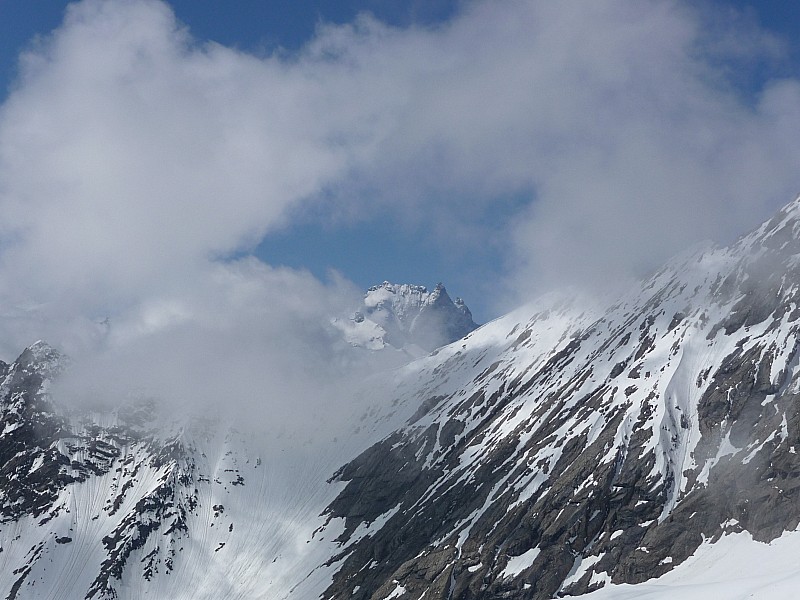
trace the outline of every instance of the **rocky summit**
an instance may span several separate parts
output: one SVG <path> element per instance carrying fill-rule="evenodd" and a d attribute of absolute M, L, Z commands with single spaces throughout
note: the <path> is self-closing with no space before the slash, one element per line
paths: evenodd
<path fill-rule="evenodd" d="M 551 295 L 475 330 L 464 303 L 452 302 L 442 286 L 434 290 L 386 283 L 369 290 L 361 316 L 384 329 L 384 340 L 408 340 L 429 329 L 425 314 L 448 314 L 431 329 L 463 338 L 363 383 L 348 435 L 327 439 L 309 423 L 309 443 L 277 436 L 259 442 L 212 418 L 167 423 L 150 404 L 131 404 L 100 414 L 60 407 L 50 385 L 69 364 L 54 350 L 39 342 L 0 370 L 0 591 L 4 598 L 112 598 L 479 599 L 484 598 L 541 599 L 590 594 L 594 590 L 667 578 L 715 546 L 746 538 L 748 548 L 795 538 L 800 515 L 800 199 L 727 248 L 704 247 L 680 256 L 609 306 Z M 637 586 L 625 588 L 625 598 L 635 598 Z M 373 393 L 388 389 L 388 400 Z"/>
<path fill-rule="evenodd" d="M 461 298 L 451 299 L 442 283 L 437 284 L 433 291 L 429 291 L 425 286 L 384 282 L 379 285 L 370 287 L 364 297 L 363 304 L 347 323 L 336 321 L 352 344 L 375 350 L 388 347 L 406 351 L 415 357 L 460 339 L 478 327 L 473 320 L 471 312 Z"/>

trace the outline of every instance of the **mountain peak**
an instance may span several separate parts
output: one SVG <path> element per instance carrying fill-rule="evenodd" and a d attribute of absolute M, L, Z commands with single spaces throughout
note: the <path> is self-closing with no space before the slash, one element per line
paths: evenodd
<path fill-rule="evenodd" d="M 449 296 L 445 287 L 441 282 L 439 282 L 429 296 L 430 303 L 454 304 Z"/>
<path fill-rule="evenodd" d="M 784 206 L 773 216 L 765 221 L 758 227 L 744 236 L 735 244 L 730 249 L 735 252 L 742 252 L 755 255 L 764 250 L 779 250 L 782 255 L 800 254 L 800 208 L 800 195 Z"/>
<path fill-rule="evenodd" d="M 414 284 L 399 284 L 386 281 L 378 285 L 371 286 L 365 294 L 362 307 L 354 314 L 348 335 L 350 342 L 373 349 L 389 346 L 409 352 L 413 355 L 420 355 L 457 340 L 477 328 L 470 312 L 463 300 L 453 301 L 448 294 L 444 285 L 440 281 L 431 292 L 426 286 Z"/>
<path fill-rule="evenodd" d="M 46 342 L 42 340 L 38 340 L 26 348 L 13 363 L 27 369 L 32 369 L 40 372 L 46 376 L 56 374 L 62 370 L 66 359 L 59 351 L 55 349 Z"/>

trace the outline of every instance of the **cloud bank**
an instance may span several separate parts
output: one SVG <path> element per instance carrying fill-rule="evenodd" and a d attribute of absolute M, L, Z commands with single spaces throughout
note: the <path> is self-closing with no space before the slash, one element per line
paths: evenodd
<path fill-rule="evenodd" d="M 782 58 L 781 42 L 752 26 L 672 0 L 468 2 L 450 22 L 434 27 L 390 28 L 365 15 L 347 26 L 324 25 L 299 53 L 256 56 L 193 38 L 165 4 L 156 0 L 86 0 L 69 6 L 62 26 L 21 55 L 19 80 L 0 110 L 0 350 L 8 357 L 39 337 L 78 355 L 130 357 L 152 381 L 169 381 L 157 366 L 169 363 L 174 386 L 225 365 L 231 381 L 270 361 L 277 365 L 248 392 L 291 380 L 300 394 L 341 367 L 329 329 L 330 314 L 353 303 L 357 294 L 346 281 L 319 282 L 305 273 L 268 267 L 243 257 L 263 238 L 306 210 L 322 212 L 334 223 L 378 215 L 430 230 L 444 247 L 475 251 L 487 240 L 501 240 L 506 263 L 495 281 L 506 306 L 561 282 L 615 280 L 644 273 L 687 244 L 708 237 L 726 240 L 758 222 L 800 190 L 800 82 L 775 79 L 753 94 L 736 89 L 731 72 Z M 482 219 L 510 196 L 529 197 L 508 220 L 488 225 Z"/>

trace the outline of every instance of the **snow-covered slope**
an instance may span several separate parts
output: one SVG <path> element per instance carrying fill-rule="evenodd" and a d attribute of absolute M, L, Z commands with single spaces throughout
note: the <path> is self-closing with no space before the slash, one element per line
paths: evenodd
<path fill-rule="evenodd" d="M 264 438 L 215 419 L 167 420 L 152 405 L 130 406 L 102 413 L 77 413 L 55 405 L 47 383 L 67 366 L 53 349 L 37 343 L 11 364 L 0 367 L 0 593 L 7 598 L 283 598 L 303 599 L 540 598 L 584 594 L 613 583 L 589 598 L 660 598 L 663 591 L 648 579 L 731 598 L 729 576 L 749 557 L 769 557 L 771 549 L 796 548 L 800 513 L 800 335 L 800 199 L 729 248 L 707 248 L 681 256 L 609 308 L 570 298 L 550 296 L 486 325 L 423 358 L 370 380 L 349 408 L 356 417 L 347 436 L 326 431 L 324 414 L 304 431 Z M 776 560 L 767 568 L 753 563 L 741 588 L 791 598 L 787 582 L 798 580 L 790 562 Z M 410 322 L 387 288 L 378 287 L 372 300 Z"/>
<path fill-rule="evenodd" d="M 656 580 L 636 585 L 624 584 L 611 585 L 582 597 L 583 600 L 705 600 L 711 598 L 729 600 L 789 600 L 797 597 L 800 586 L 800 569 L 797 558 L 800 554 L 800 532 L 787 533 L 769 543 L 755 542 L 747 532 L 727 535 L 714 544 L 707 540 L 692 556 L 679 566 Z"/>
<path fill-rule="evenodd" d="M 348 320 L 337 320 L 333 323 L 341 329 L 351 344 L 375 350 L 391 347 L 417 357 L 461 338 L 477 328 L 470 311 L 461 298 L 451 299 L 441 282 L 430 292 L 423 286 L 385 282 L 380 285 L 369 288 L 364 298 L 363 306 Z"/>
<path fill-rule="evenodd" d="M 747 530 L 757 541 L 771 541 L 800 523 L 800 388 L 797 377 L 800 306 L 800 202 L 796 202 L 730 248 L 701 251 L 679 258 L 609 309 L 592 315 L 568 306 L 544 308 L 527 321 L 517 315 L 498 320 L 405 370 L 422 407 L 409 423 L 339 471 L 338 479 L 348 484 L 329 508 L 330 522 L 344 528 L 341 567 L 326 598 L 431 597 L 473 598 L 492 597 L 550 598 L 557 594 L 582 594 L 609 582 L 640 582 L 666 573 L 692 555 L 704 541 Z"/>
<path fill-rule="evenodd" d="M 0 596 L 4 598 L 108 598 L 241 599 L 286 597 L 301 580 L 323 588 L 331 581 L 323 572 L 307 576 L 338 549 L 329 532 L 321 535 L 322 511 L 343 485 L 327 482 L 336 468 L 407 419 L 413 407 L 397 403 L 387 407 L 373 406 L 369 395 L 354 399 L 352 409 L 371 418 L 354 423 L 348 435 L 336 437 L 323 419 L 308 421 L 304 432 L 271 427 L 269 438 L 257 427 L 245 430 L 215 418 L 172 418 L 150 400 L 92 413 L 55 405 L 48 392 L 52 380 L 65 366 L 65 358 L 40 341 L 9 365 L 3 365 L 0 399 Z"/>

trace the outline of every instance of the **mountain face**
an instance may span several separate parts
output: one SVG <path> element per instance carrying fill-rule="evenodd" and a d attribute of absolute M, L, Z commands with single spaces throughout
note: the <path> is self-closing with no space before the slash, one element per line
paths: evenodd
<path fill-rule="evenodd" d="M 398 404 L 385 408 L 364 403 L 357 410 L 360 416 L 367 411 L 374 422 L 364 419 L 344 438 L 335 438 L 324 419 L 307 418 L 302 432 L 281 426 L 241 429 L 216 415 L 180 417 L 152 400 L 143 399 L 95 409 L 57 403 L 51 389 L 70 361 L 43 342 L 37 342 L 10 364 L 0 364 L 0 597 L 10 600 L 79 598 L 104 600 L 148 597 L 192 600 L 309 597 L 291 592 L 300 582 L 323 589 L 331 577 L 311 576 L 339 547 L 332 537 L 318 529 L 324 522 L 320 515 L 342 486 L 327 481 L 336 468 L 407 420 L 411 407 Z"/>
<path fill-rule="evenodd" d="M 325 439 L 325 423 L 308 423 L 308 444 L 276 435 L 261 441 L 213 419 L 167 422 L 151 404 L 131 404 L 101 413 L 58 406 L 50 387 L 69 362 L 43 343 L 36 343 L 10 365 L 0 364 L 0 589 L 3 598 L 176 598 L 411 599 L 548 598 L 586 594 L 602 586 L 643 582 L 678 570 L 703 549 L 747 535 L 752 544 L 787 539 L 800 523 L 800 198 L 729 248 L 705 248 L 678 258 L 609 307 L 551 296 L 488 324 L 422 358 L 367 382 L 349 435 Z M 384 284 L 368 292 L 362 317 L 383 328 L 383 343 L 426 330 L 421 316 L 442 301 L 446 291 Z M 378 403 L 370 391 L 391 390 L 391 401 Z"/>
<path fill-rule="evenodd" d="M 347 324 L 338 322 L 350 343 L 375 350 L 391 347 L 407 351 L 416 357 L 463 337 L 478 327 L 473 321 L 471 312 L 461 298 L 451 299 L 441 282 L 430 292 L 423 286 L 385 282 L 380 285 L 369 288 L 364 298 L 363 305 L 353 316 Z"/>
<path fill-rule="evenodd" d="M 442 597 L 463 599 L 492 597 L 541 598 L 585 593 L 610 582 L 638 583 L 665 573 L 694 553 L 704 540 L 717 540 L 727 533 L 748 531 L 755 540 L 770 541 L 800 524 L 800 398 L 798 340 L 800 320 L 800 202 L 795 202 L 730 248 L 702 251 L 675 261 L 605 312 L 587 313 L 567 304 L 547 306 L 525 320 L 515 314 L 490 324 L 414 367 L 421 407 L 405 426 L 339 470 L 336 477 L 347 485 L 327 510 L 331 521 L 344 520 L 342 566 L 324 596 L 333 598 Z"/>
<path fill-rule="evenodd" d="M 71 415 L 53 406 L 47 392 L 50 383 L 65 366 L 66 360 L 46 344 L 38 342 L 25 351 L 12 365 L 4 365 L 5 376 L 0 388 L 0 572 L 4 573 L 0 587 L 7 598 L 59 597 L 116 598 L 115 586 L 130 555 L 142 549 L 154 533 L 170 535 L 157 543 L 157 550 L 136 559 L 143 564 L 145 578 L 156 569 L 171 571 L 180 537 L 186 532 L 187 512 L 197 508 L 198 490 L 188 486 L 196 465 L 178 439 L 161 439 L 155 434 L 150 406 L 130 407 L 113 415 Z M 75 542 L 83 551 L 77 555 L 69 550 Z M 80 597 L 70 595 L 77 582 L 81 591 Z"/>

